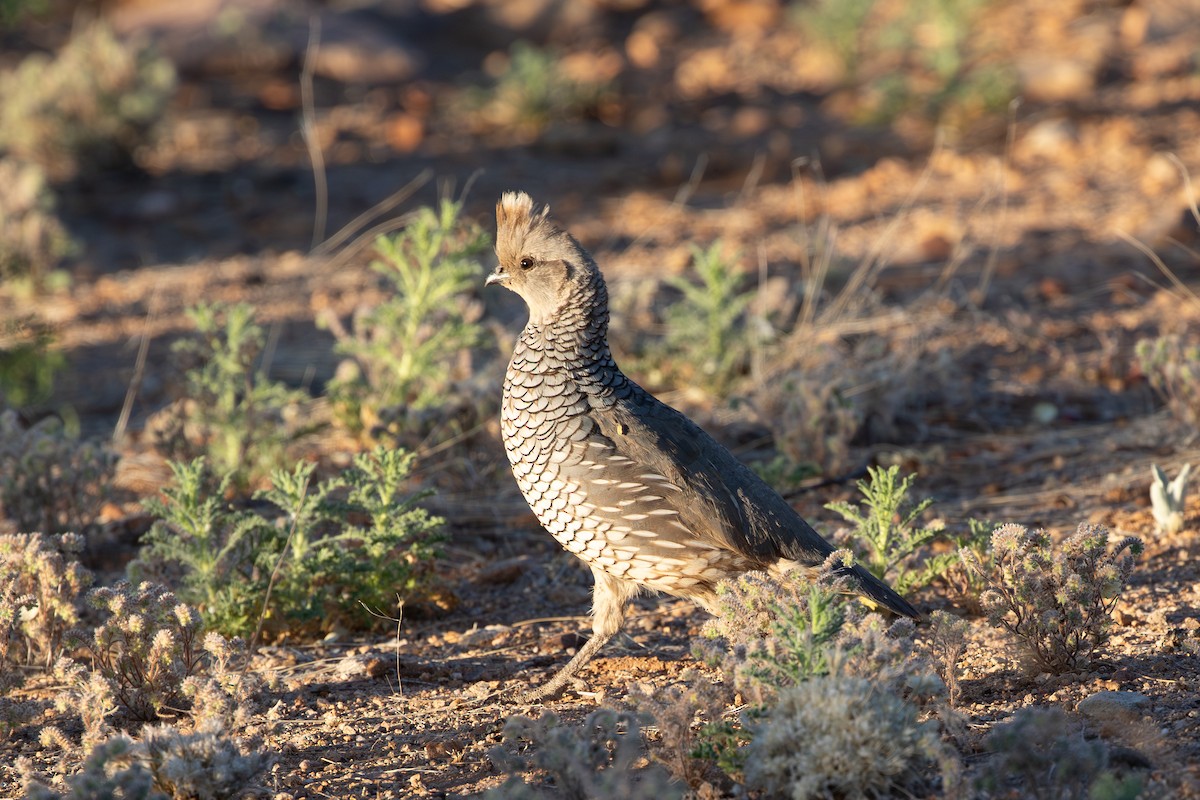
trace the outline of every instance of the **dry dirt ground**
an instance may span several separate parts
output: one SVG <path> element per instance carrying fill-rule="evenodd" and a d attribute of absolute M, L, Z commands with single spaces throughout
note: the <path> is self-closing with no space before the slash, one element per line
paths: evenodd
<path fill-rule="evenodd" d="M 1092 730 L 1140 753 L 1151 765 L 1150 797 L 1200 797 L 1200 501 L 1193 495 L 1183 534 L 1158 537 L 1147 503 L 1151 463 L 1172 473 L 1200 457 L 1196 434 L 1171 419 L 1136 368 L 1132 347 L 1140 337 L 1200 331 L 1200 226 L 1189 176 L 1200 175 L 1200 6 L 1163 0 L 1125 5 L 1069 3 L 1052 13 L 1034 2 L 1006 4 L 1000 36 L 1030 41 L 1012 49 L 1027 74 L 1066 76 L 1062 82 L 1028 79 L 1025 102 L 1010 117 L 942 138 L 929 126 L 864 127 L 839 114 L 837 98 L 794 79 L 795 32 L 754 10 L 774 3 L 580 3 L 585 19 L 504 20 L 497 3 L 382 3 L 399 36 L 378 46 L 415 59 L 406 81 L 369 89 L 354 76 L 373 67 L 361 54 L 317 77 L 317 123 L 326 151 L 331 232 L 431 167 L 435 176 L 390 216 L 465 188 L 466 212 L 486 224 L 498 192 L 518 187 L 549 203 L 606 270 L 615 296 L 614 348 L 634 347 L 662 279 L 687 267 L 690 244 L 722 239 L 762 281 L 764 297 L 796 280 L 822 230 L 837 230 L 830 298 L 867 263 L 867 301 L 828 319 L 832 337 L 870 333 L 924 361 L 914 377 L 935 387 L 891 425 L 855 442 L 854 462 L 902 463 L 950 525 L 974 516 L 1066 533 L 1089 521 L 1148 543 L 1117 613 L 1113 641 L 1088 671 L 1055 677 L 1026 675 L 1011 642 L 975 617 L 963 666 L 961 709 L 970 722 L 963 755 L 970 767 L 986 732 L 1024 706 L 1054 704 L 1073 711 L 1080 699 L 1106 688 L 1143 693 L 1148 699 L 1131 719 L 1091 722 Z M 60 189 L 62 213 L 84 245 L 68 294 L 30 299 L 0 292 L 0 314 L 34 313 L 50 323 L 70 363 L 55 400 L 75 407 L 88 433 L 109 435 L 128 391 L 141 338 L 151 339 L 121 468 L 127 497 L 105 509 L 107 538 L 90 553 L 91 563 L 113 578 L 147 526 L 137 501 L 160 487 L 168 474 L 138 429 L 180 390 L 169 345 L 189 329 L 183 310 L 200 299 L 250 302 L 278 337 L 272 374 L 293 384 L 319 388 L 337 365 L 331 337 L 312 323 L 317 310 L 349 311 L 380 296 L 362 251 L 339 258 L 309 255 L 314 203 L 312 172 L 298 130 L 297 60 L 307 33 L 206 55 L 184 47 L 188 29 L 156 3 L 119 3 L 107 9 L 118 28 L 156 30 L 181 65 L 182 84 L 154 144 L 138 155 L 139 170 Z M 536 712 L 509 699 L 562 664 L 586 634 L 591 577 L 541 531 L 516 492 L 491 422 L 461 444 L 424 453 L 417 471 L 440 490 L 432 504 L 452 534 L 440 570 L 449 589 L 444 611 L 406 618 L 399 630 L 263 646 L 253 667 L 279 676 L 279 689 L 264 693 L 257 730 L 276 759 L 253 792 L 278 798 L 458 796 L 475 794 L 503 780 L 487 757 L 509 715 Z M 632 97 L 616 121 L 592 120 L 525 139 L 507 131 L 462 131 L 438 102 L 517 35 L 574 44 L 602 67 L 612 53 Z M 682 601 L 643 598 L 622 637 L 583 672 L 584 684 L 545 706 L 575 724 L 600 703 L 622 707 L 630 683 L 671 684 L 687 666 L 703 614 Z M 644 368 L 638 376 L 749 457 L 763 448 L 764 420 L 751 408 L 730 408 Z M 521 324 L 513 299 L 481 294 L 498 344 L 479 360 L 481 380 L 498 392 L 504 354 Z M 31 725 L 0 744 L 0 795 L 20 793 L 12 761 L 23 754 L 50 772 L 58 755 L 42 748 Z M 852 496 L 852 482 L 836 481 L 793 495 L 797 508 L 822 531 L 838 527 L 824 503 Z M 652 63 L 631 39 L 649 9 L 672 21 Z M 352 442 L 331 436 L 311 457 L 342 464 Z M 372 21 L 324 9 L 364 36 Z M 935 592 L 916 598 L 926 610 L 950 605 Z M 1161 257 L 1177 285 L 1135 243 Z M 660 81 L 665 99 L 637 86 Z M 71 726 L 48 708 L 43 722 Z"/>

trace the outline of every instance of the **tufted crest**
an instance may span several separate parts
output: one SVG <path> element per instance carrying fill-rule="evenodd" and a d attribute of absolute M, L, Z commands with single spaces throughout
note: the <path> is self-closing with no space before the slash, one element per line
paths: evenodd
<path fill-rule="evenodd" d="M 549 219 L 550 209 L 548 205 L 536 209 L 531 197 L 523 192 L 505 192 L 497 206 L 497 229 L 496 248 L 497 256 L 503 264 L 520 258 L 522 249 L 531 240 L 552 239 L 563 232 Z"/>

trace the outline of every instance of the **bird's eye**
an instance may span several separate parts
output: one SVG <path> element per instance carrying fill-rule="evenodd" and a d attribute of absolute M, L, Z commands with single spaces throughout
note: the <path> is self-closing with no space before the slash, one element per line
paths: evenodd
<path fill-rule="evenodd" d="M 528 257 L 522 257 L 519 263 L 521 268 L 527 270 L 533 267 L 534 263 L 532 259 Z"/>

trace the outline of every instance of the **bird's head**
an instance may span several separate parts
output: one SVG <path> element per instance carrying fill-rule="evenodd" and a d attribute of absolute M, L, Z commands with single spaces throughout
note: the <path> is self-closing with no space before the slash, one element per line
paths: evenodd
<path fill-rule="evenodd" d="M 602 282 L 598 269 L 590 256 L 573 237 L 550 219 L 548 206 L 535 208 L 532 199 L 525 193 L 506 192 L 497 205 L 497 232 L 495 249 L 499 264 L 486 280 L 486 284 L 500 284 L 521 296 L 529 308 L 531 321 L 540 322 L 553 318 L 568 302 L 586 301 Z"/>

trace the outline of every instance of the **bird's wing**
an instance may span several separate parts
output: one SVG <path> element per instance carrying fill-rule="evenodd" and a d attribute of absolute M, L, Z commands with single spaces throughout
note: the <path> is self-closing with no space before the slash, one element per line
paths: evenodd
<path fill-rule="evenodd" d="M 701 540 L 738 554 L 760 568 L 784 558 L 812 568 L 820 564 L 836 549 L 817 532 L 770 486 L 684 415 L 634 385 L 631 393 L 623 398 L 594 404 L 589 414 L 592 424 L 589 445 L 609 455 L 603 475 L 612 482 L 593 489 L 588 502 L 614 505 L 630 498 L 629 487 L 655 482 L 650 496 L 662 497 L 657 502 L 679 513 L 675 521 L 669 516 L 641 520 L 638 525 L 668 525 L 676 521 Z M 898 613 L 917 618 L 919 613 L 885 584 L 857 565 L 845 570 L 867 596 Z"/>

